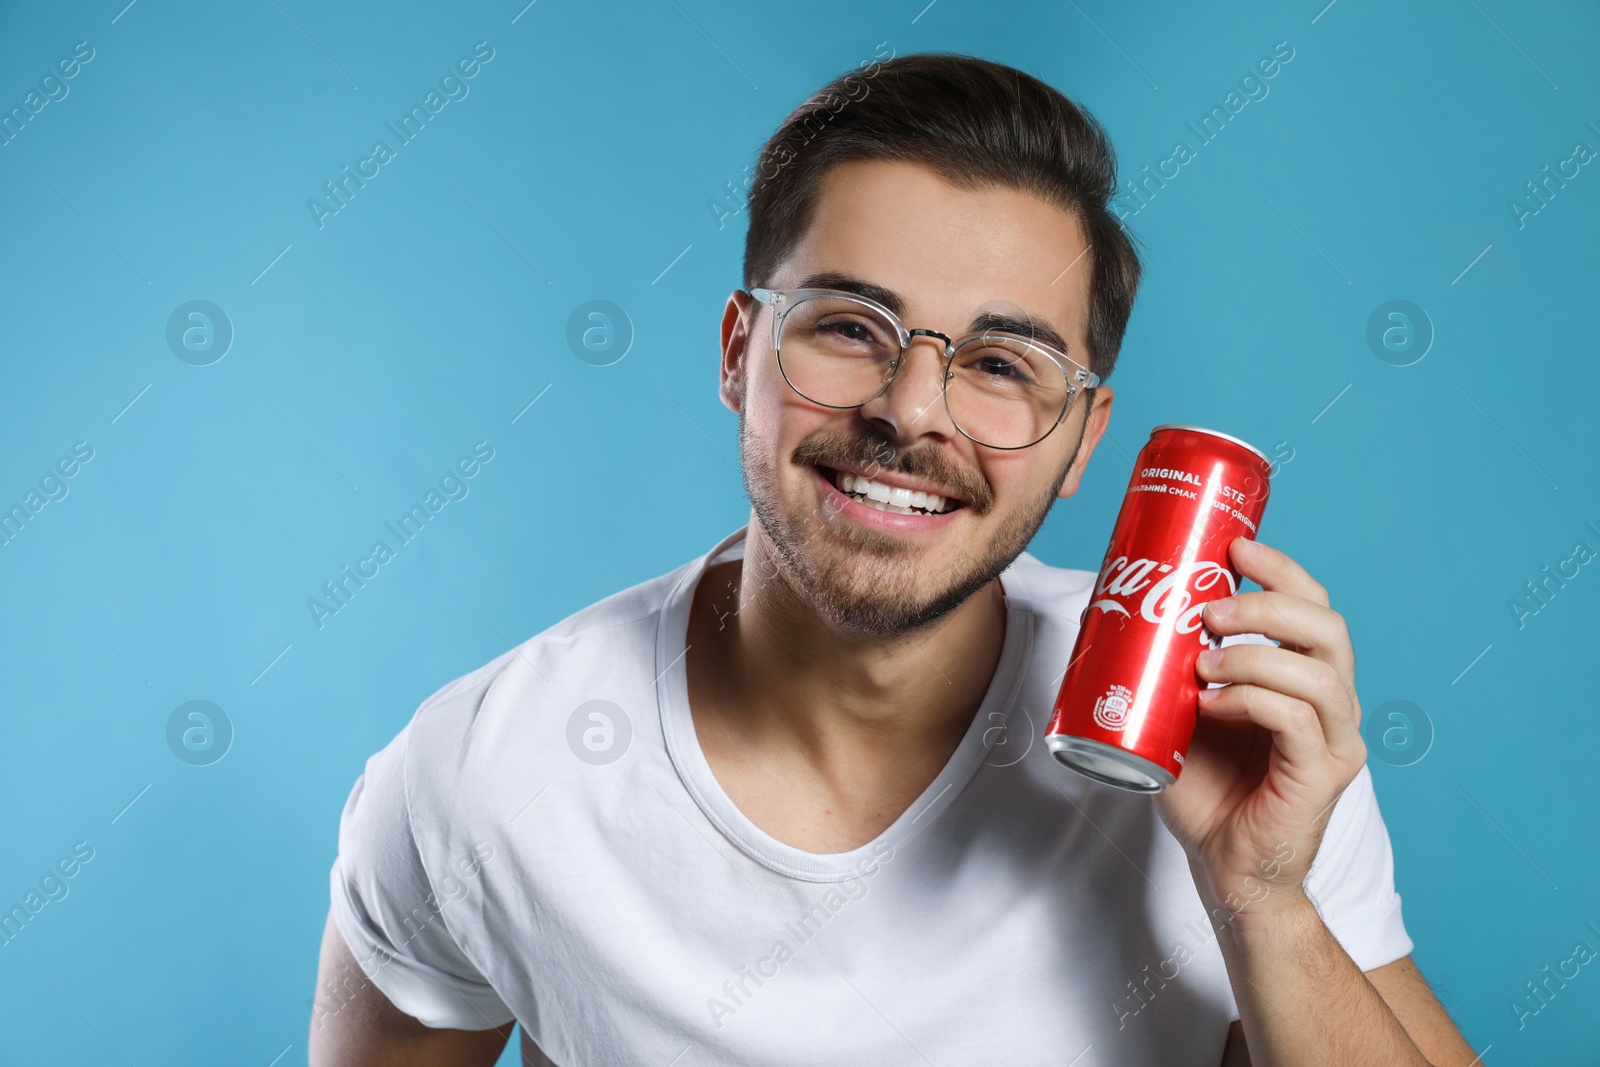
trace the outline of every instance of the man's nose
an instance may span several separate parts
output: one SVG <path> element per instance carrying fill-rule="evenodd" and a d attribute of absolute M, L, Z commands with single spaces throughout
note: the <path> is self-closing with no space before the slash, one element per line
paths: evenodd
<path fill-rule="evenodd" d="M 933 433 L 949 436 L 956 433 L 941 402 L 949 339 L 934 331 L 916 329 L 899 358 L 900 364 L 888 388 L 880 395 L 860 408 L 863 417 L 889 423 L 900 440 L 910 440 L 922 434 Z"/>

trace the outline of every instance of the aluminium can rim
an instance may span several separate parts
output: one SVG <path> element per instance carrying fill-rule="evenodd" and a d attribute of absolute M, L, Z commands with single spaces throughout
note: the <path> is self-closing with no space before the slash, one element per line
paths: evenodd
<path fill-rule="evenodd" d="M 1190 424 L 1161 424 L 1151 429 L 1151 435 L 1163 430 L 1179 430 L 1199 433 L 1223 439 L 1243 447 L 1270 465 L 1271 461 L 1262 450 L 1238 437 L 1217 430 Z"/>
<path fill-rule="evenodd" d="M 1089 779 L 1130 792 L 1149 794 L 1162 792 L 1176 781 L 1176 776 L 1166 768 L 1140 755 L 1104 742 L 1069 734 L 1047 734 L 1046 742 L 1051 755 L 1061 764 Z"/>

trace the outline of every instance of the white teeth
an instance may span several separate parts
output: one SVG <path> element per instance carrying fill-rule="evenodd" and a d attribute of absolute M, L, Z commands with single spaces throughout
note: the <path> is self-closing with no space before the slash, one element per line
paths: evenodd
<path fill-rule="evenodd" d="M 838 472 L 837 486 L 844 492 L 853 496 L 857 501 L 880 510 L 906 514 L 935 514 L 947 511 L 949 504 L 948 500 L 939 494 L 922 491 L 916 491 L 875 481 L 866 477 L 845 472 Z"/>

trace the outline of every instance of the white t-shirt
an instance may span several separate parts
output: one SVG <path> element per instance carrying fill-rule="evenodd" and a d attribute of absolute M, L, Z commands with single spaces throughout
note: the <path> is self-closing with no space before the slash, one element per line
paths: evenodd
<path fill-rule="evenodd" d="M 1041 738 L 1095 573 L 1047 566 L 1025 552 L 1000 576 L 1008 607 L 1002 655 L 984 700 L 952 758 L 922 795 L 876 840 L 846 854 L 814 855 L 774 840 L 742 814 L 718 785 L 695 738 L 683 659 L 693 587 L 709 564 L 743 556 L 744 527 L 702 557 L 590 606 L 434 693 L 388 746 L 369 759 L 344 808 L 331 884 L 333 918 L 363 969 L 398 1008 L 432 1026 L 482 1030 L 514 1020 L 561 1067 L 838 1064 L 1217 1065 L 1236 1006 L 1218 946 L 1182 851 L 1160 821 L 1151 798 L 1092 782 L 1054 762 Z M 1387 832 L 1365 767 L 1338 801 L 1306 886 L 1331 930 L 1363 971 L 1409 954 Z"/>

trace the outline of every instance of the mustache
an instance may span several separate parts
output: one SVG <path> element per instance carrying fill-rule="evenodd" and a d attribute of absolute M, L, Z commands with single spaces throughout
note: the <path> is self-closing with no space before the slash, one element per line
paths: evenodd
<path fill-rule="evenodd" d="M 820 431 L 802 440 L 791 454 L 791 461 L 798 464 L 834 467 L 851 466 L 871 473 L 877 471 L 924 479 L 951 490 L 949 494 L 962 500 L 979 515 L 989 512 L 993 505 L 993 495 L 986 482 L 975 474 L 956 465 L 931 446 L 903 450 L 885 439 L 844 433 Z"/>

